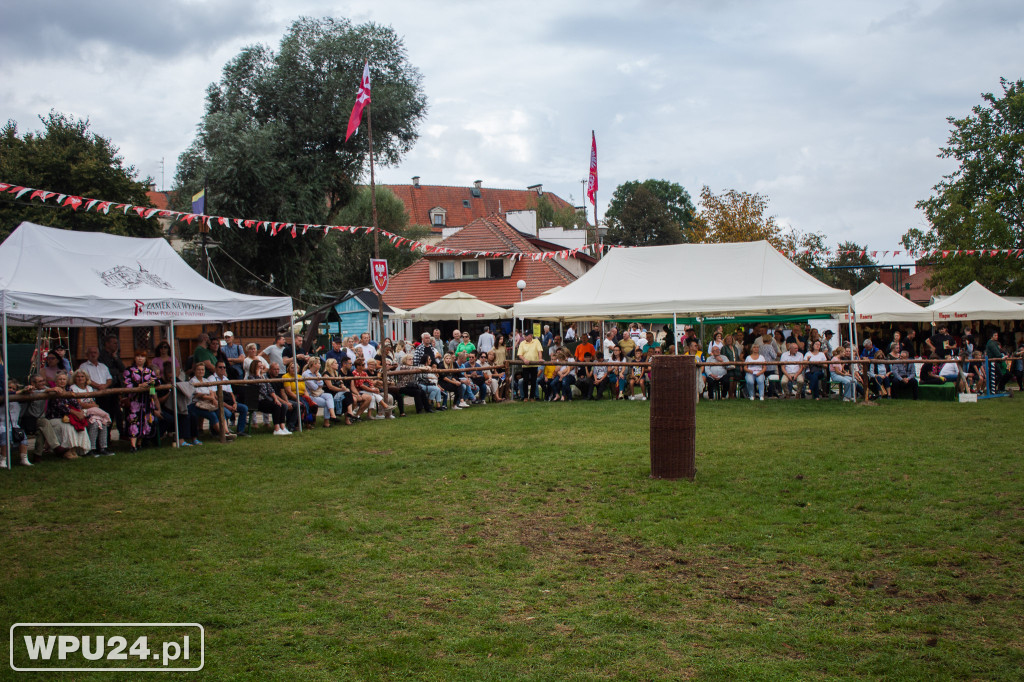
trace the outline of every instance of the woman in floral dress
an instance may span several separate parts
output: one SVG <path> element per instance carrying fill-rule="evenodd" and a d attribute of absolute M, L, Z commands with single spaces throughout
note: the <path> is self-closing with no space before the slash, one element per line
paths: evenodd
<path fill-rule="evenodd" d="M 154 405 L 155 397 L 148 392 L 129 394 L 129 407 L 125 419 L 125 423 L 128 434 L 132 453 L 137 451 L 139 441 L 154 437 L 155 413 Z M 157 385 L 159 376 L 148 366 L 148 356 L 144 351 L 135 353 L 134 364 L 124 370 L 124 386 L 128 388 L 136 388 Z"/>

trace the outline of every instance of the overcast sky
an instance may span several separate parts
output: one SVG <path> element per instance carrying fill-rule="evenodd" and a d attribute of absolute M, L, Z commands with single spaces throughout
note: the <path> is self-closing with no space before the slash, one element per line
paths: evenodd
<path fill-rule="evenodd" d="M 599 212 L 617 185 L 631 179 L 662 178 L 681 183 L 696 201 L 704 184 L 717 193 L 731 188 L 765 194 L 778 220 L 801 231 L 826 233 L 830 246 L 849 239 L 878 250 L 895 249 L 907 228 L 926 226 L 915 205 L 953 165 L 936 157 L 948 136 L 947 116 L 967 114 L 982 92 L 999 92 L 999 77 L 1024 78 L 1024 4 L 1018 0 L 821 2 L 817 1 L 556 0 L 547 2 L 377 1 L 165 0 L 159 4 L 129 0 L 6 2 L 0 27 L 1 118 L 16 120 L 21 131 L 39 129 L 38 117 L 53 109 L 90 120 L 94 131 L 111 139 L 140 174 L 170 187 L 177 158 L 191 141 L 203 112 L 205 87 L 220 78 L 221 67 L 245 45 L 263 43 L 275 48 L 288 25 L 299 16 L 339 16 L 391 25 L 404 38 L 410 62 L 422 72 L 430 108 L 417 145 L 399 167 L 380 170 L 380 182 L 402 183 L 419 174 L 425 184 L 468 185 L 479 178 L 488 187 L 521 188 L 537 183 L 578 205 L 588 168 L 591 129 L 596 130 L 600 171 Z"/>

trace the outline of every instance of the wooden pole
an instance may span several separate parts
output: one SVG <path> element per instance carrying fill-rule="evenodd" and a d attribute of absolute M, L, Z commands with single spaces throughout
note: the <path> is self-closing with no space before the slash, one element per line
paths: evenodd
<path fill-rule="evenodd" d="M 209 214 L 208 205 L 209 200 L 207 182 L 204 178 L 203 201 L 203 210 L 204 216 L 200 217 L 200 230 L 202 243 L 203 261 L 203 277 L 210 280 L 210 269 L 207 242 L 207 236 L 210 229 L 205 216 Z"/>
<path fill-rule="evenodd" d="M 372 128 L 372 99 L 367 104 L 367 122 L 369 149 L 370 173 L 371 204 L 372 210 L 372 223 L 374 235 L 374 258 L 379 260 L 379 231 L 375 189 L 375 179 Z M 382 293 L 377 289 L 379 342 L 382 346 L 385 334 Z M 387 390 L 387 359 L 381 354 L 381 373 L 385 402 L 389 394 Z M 371 268 L 371 282 L 373 279 L 373 273 Z"/>
<path fill-rule="evenodd" d="M 219 435 L 219 440 L 222 444 L 226 442 L 227 425 L 225 420 L 224 399 L 223 385 L 218 385 L 217 388 L 218 414 L 219 422 L 218 427 L 220 432 Z"/>

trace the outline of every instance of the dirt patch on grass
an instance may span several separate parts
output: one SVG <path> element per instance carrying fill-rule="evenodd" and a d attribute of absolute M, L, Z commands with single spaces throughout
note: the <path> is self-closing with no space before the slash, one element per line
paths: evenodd
<path fill-rule="evenodd" d="M 801 606 L 847 608 L 854 605 L 882 600 L 893 608 L 927 609 L 945 604 L 980 605 L 989 599 L 988 595 L 945 590 L 903 588 L 896 573 L 882 569 L 856 573 L 784 559 L 766 559 L 752 556 L 748 551 L 731 547 L 673 548 L 647 544 L 590 523 L 573 523 L 570 516 L 573 500 L 566 498 L 563 503 L 535 514 L 509 510 L 499 513 L 492 509 L 489 519 L 454 526 L 450 531 L 462 539 L 460 546 L 478 551 L 493 547 L 514 545 L 523 548 L 535 565 L 559 568 L 585 567 L 594 578 L 612 582 L 633 577 L 675 593 L 683 585 L 697 600 L 716 599 L 732 603 L 742 609 L 758 610 L 777 607 L 790 611 Z M 477 539 L 466 545 L 466 535 Z"/>

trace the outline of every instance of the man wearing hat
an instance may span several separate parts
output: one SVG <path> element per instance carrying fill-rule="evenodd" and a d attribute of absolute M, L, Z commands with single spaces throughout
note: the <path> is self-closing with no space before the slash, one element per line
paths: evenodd
<path fill-rule="evenodd" d="M 325 360 L 333 359 L 338 363 L 338 367 L 341 368 L 343 358 L 347 358 L 351 359 L 347 352 L 343 347 L 341 336 L 336 335 L 331 337 L 331 348 L 325 355 Z"/>
<path fill-rule="evenodd" d="M 517 356 L 521 361 L 532 363 L 541 361 L 543 354 L 543 346 L 539 340 L 535 339 L 532 330 L 528 327 L 525 331 L 524 339 L 519 343 Z M 523 395 L 525 401 L 535 401 L 538 370 L 537 366 L 524 366 L 522 370 L 523 382 Z"/>
<path fill-rule="evenodd" d="M 824 333 L 826 345 L 828 346 L 830 355 L 834 353 L 838 347 L 838 343 L 833 340 L 834 332 L 828 328 Z"/>
<path fill-rule="evenodd" d="M 243 364 L 245 357 L 245 353 L 242 345 L 235 342 L 233 332 L 229 330 L 223 333 L 222 351 L 227 362 L 227 375 L 232 380 L 241 380 L 244 376 Z"/>

